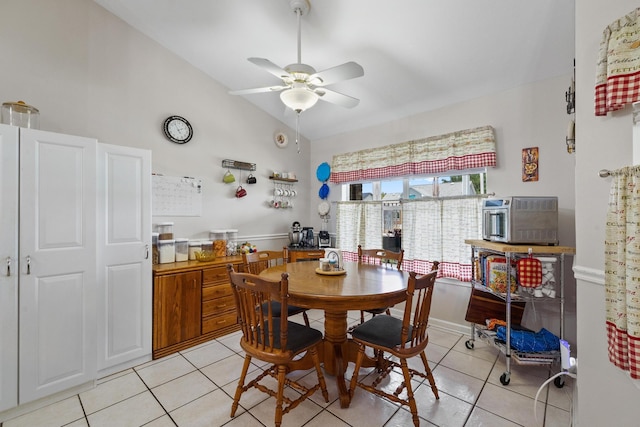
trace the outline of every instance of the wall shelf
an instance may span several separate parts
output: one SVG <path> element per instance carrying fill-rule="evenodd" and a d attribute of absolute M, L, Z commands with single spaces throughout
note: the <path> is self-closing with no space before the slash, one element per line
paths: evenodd
<path fill-rule="evenodd" d="M 254 163 L 241 162 L 239 161 L 229 159 L 225 159 L 223 160 L 222 161 L 222 167 L 225 168 L 230 168 L 243 170 L 254 171 L 256 170 L 256 164 Z"/>
<path fill-rule="evenodd" d="M 276 181 L 287 182 L 291 183 L 298 182 L 298 180 L 297 179 L 283 178 L 271 176 L 269 176 L 269 179 Z"/>

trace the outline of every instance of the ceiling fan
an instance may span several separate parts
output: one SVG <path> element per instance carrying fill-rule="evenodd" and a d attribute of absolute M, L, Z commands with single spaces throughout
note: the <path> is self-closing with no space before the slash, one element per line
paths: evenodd
<path fill-rule="evenodd" d="M 297 62 L 286 66 L 282 68 L 267 59 L 251 57 L 249 61 L 282 80 L 282 85 L 232 91 L 228 93 L 235 95 L 243 95 L 270 92 L 280 92 L 280 98 L 285 105 L 299 114 L 303 111 L 313 106 L 319 99 L 348 108 L 352 108 L 358 105 L 359 100 L 355 98 L 326 88 L 327 85 L 363 76 L 364 72 L 363 68 L 355 62 L 348 62 L 322 71 L 316 72 L 314 68 L 301 62 L 301 16 L 308 13 L 310 9 L 310 4 L 308 0 L 290 0 L 290 6 L 298 18 L 298 39 Z"/>

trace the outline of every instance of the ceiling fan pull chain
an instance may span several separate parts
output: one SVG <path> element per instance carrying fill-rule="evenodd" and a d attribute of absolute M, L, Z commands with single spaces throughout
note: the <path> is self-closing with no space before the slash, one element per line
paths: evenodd
<path fill-rule="evenodd" d="M 300 154 L 299 135 L 299 122 L 300 112 L 296 112 L 296 141 L 297 153 Z"/>

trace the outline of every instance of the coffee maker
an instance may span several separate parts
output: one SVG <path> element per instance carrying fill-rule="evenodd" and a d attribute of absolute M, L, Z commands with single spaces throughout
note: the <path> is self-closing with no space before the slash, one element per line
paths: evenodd
<path fill-rule="evenodd" d="M 321 230 L 318 234 L 318 247 L 320 248 L 331 247 L 331 240 L 329 232 L 325 230 Z"/>
<path fill-rule="evenodd" d="M 300 246 L 305 247 L 315 247 L 315 240 L 314 236 L 313 227 L 303 227 L 302 230 L 302 239 L 300 243 Z"/>

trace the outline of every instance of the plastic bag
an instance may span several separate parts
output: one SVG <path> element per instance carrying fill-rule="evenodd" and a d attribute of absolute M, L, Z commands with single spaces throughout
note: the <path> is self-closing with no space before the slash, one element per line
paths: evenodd
<path fill-rule="evenodd" d="M 511 329 L 511 348 L 518 351 L 527 352 L 559 351 L 560 347 L 559 338 L 544 328 L 542 328 L 539 332 L 535 332 L 527 330 L 517 330 Z M 506 326 L 498 326 L 496 329 L 496 338 L 506 342 Z"/>

